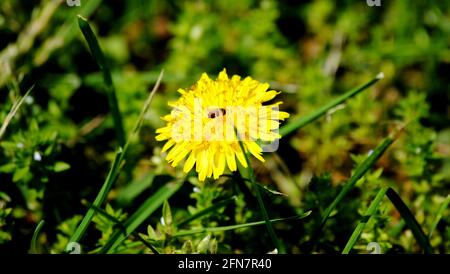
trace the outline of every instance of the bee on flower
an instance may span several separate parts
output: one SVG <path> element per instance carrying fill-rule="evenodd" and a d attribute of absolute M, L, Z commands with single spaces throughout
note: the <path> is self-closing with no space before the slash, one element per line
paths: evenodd
<path fill-rule="evenodd" d="M 229 78 L 224 68 L 216 80 L 210 79 L 207 74 L 203 73 L 199 81 L 189 89 L 178 89 L 181 96 L 177 101 L 168 103 L 172 109 L 171 113 L 161 118 L 167 123 L 164 127 L 157 129 L 156 141 L 167 141 L 163 147 L 162 152 L 168 151 L 166 159 L 173 167 L 178 166 L 185 158 L 183 170 L 186 174 L 195 166 L 200 182 L 210 177 L 216 179 L 225 172 L 226 167 L 231 171 L 237 171 L 237 160 L 243 167 L 247 167 L 246 159 L 239 143 L 242 142 L 244 150 L 263 162 L 261 142 L 273 142 L 282 137 L 278 134 L 279 123 L 290 116 L 287 112 L 279 111 L 280 102 L 264 105 L 264 103 L 273 99 L 279 92 L 269 89 L 268 83 L 261 83 L 249 77 L 243 79 L 239 76 L 235 75 Z"/>

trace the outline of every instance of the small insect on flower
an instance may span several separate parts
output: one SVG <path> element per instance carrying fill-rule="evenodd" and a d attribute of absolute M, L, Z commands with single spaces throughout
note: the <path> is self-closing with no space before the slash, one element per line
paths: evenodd
<path fill-rule="evenodd" d="M 289 117 L 289 114 L 278 109 L 281 102 L 266 105 L 262 103 L 272 100 L 279 92 L 269 89 L 268 83 L 261 83 L 249 77 L 242 80 L 240 76 L 234 75 L 230 80 L 224 68 L 216 80 L 210 79 L 207 74 L 203 73 L 199 81 L 189 89 L 178 89 L 181 96 L 177 101 L 168 103 L 172 108 L 171 113 L 161 118 L 167 123 L 164 127 L 157 129 L 156 140 L 161 141 L 167 140 L 161 152 L 168 151 L 166 159 L 174 168 L 185 159 L 183 171 L 187 173 L 195 166 L 200 181 L 204 181 L 208 177 L 219 178 L 224 172 L 227 166 L 230 171 L 237 171 L 236 157 L 243 167 L 248 167 L 239 143 L 241 141 L 245 150 L 263 162 L 262 149 L 257 141 L 273 142 L 281 138 L 278 129 L 281 121 Z"/>

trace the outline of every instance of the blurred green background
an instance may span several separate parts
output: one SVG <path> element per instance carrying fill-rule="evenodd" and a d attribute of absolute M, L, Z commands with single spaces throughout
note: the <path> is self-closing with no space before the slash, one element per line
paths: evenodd
<path fill-rule="evenodd" d="M 266 163 L 253 162 L 259 182 L 288 196 L 264 194 L 271 218 L 285 217 L 310 210 L 313 214 L 304 220 L 277 224 L 274 228 L 289 253 L 339 253 L 381 185 L 393 186 L 407 204 L 427 235 L 450 188 L 450 129 L 449 125 L 450 53 L 450 1 L 383 1 L 380 7 L 370 7 L 363 0 L 274 1 L 270 0 L 212 1 L 171 1 L 141 0 L 119 1 L 81 0 L 81 6 L 70 6 L 63 0 L 22 1 L 2 0 L 0 6 L 0 120 L 3 125 L 15 101 L 33 86 L 32 91 L 0 137 L 0 252 L 24 253 L 29 251 L 32 234 L 39 220 L 46 220 L 38 240 L 40 253 L 61 253 L 87 208 L 86 203 L 94 200 L 108 172 L 118 144 L 101 73 L 77 25 L 77 13 L 89 19 L 111 68 L 126 132 L 130 132 L 148 95 L 163 68 L 164 78 L 148 112 L 137 143 L 130 147 L 125 170 L 118 179 L 108 197 L 107 212 L 122 220 L 132 213 L 151 193 L 181 173 L 167 164 L 160 152 L 162 144 L 155 141 L 155 129 L 163 124 L 160 117 L 170 112 L 166 102 L 177 97 L 176 89 L 192 86 L 204 71 L 214 77 L 225 67 L 230 74 L 248 75 L 281 91 L 282 109 L 295 117 L 305 115 L 346 91 L 367 81 L 382 71 L 386 77 L 369 89 L 331 111 L 324 118 L 281 140 L 279 151 L 265 155 Z M 236 195 L 236 202 L 191 224 L 191 228 L 229 225 L 261 220 L 254 194 L 225 177 L 217 182 L 203 185 L 191 177 L 169 201 L 174 220 L 179 220 L 210 206 L 217 200 Z M 207 249 L 200 245 L 205 242 L 205 233 L 159 242 L 165 252 L 267 253 L 273 249 L 265 226 L 213 233 Z M 373 241 L 380 243 L 383 253 L 413 253 L 422 251 L 395 209 L 386 200 L 366 227 L 353 252 L 366 253 L 366 245 Z M 371 171 L 360 181 L 330 220 L 313 251 L 309 244 L 322 212 L 337 194 L 355 166 L 398 125 L 409 122 L 405 131 Z M 114 223 L 97 214 L 82 244 L 84 252 L 94 252 L 103 245 L 114 229 Z M 430 239 L 434 253 L 450 253 L 449 209 L 445 209 Z M 147 224 L 167 234 L 167 227 L 160 223 L 161 211 L 157 211 L 137 231 L 147 237 L 157 237 L 147 230 Z M 131 236 L 119 253 L 138 253 L 149 251 Z"/>

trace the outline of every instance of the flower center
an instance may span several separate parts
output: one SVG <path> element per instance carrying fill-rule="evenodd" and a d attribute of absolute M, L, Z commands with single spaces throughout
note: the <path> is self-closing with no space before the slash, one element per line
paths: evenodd
<path fill-rule="evenodd" d="M 226 114 L 226 110 L 222 108 L 212 108 L 208 110 L 208 118 L 214 119 L 215 118 L 222 116 Z"/>

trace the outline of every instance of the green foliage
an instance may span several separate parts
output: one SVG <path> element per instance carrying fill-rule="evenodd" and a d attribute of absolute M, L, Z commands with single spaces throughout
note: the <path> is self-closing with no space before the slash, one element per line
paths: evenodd
<path fill-rule="evenodd" d="M 383 1 L 382 7 L 368 7 L 364 1 L 277 1 L 273 0 L 215 1 L 122 1 L 110 6 L 99 0 L 82 1 L 81 7 L 68 7 L 61 1 L 43 1 L 39 4 L 5 0 L 0 3 L 0 172 L 0 252 L 64 253 L 70 241 L 79 243 L 83 253 L 268 253 L 278 244 L 278 252 L 297 253 L 342 253 L 347 244 L 350 253 L 368 253 L 367 245 L 372 242 L 380 244 L 382 253 L 450 253 L 450 210 L 448 206 L 450 183 L 450 135 L 448 109 L 450 42 L 450 3 L 446 1 Z M 265 163 L 251 161 L 251 169 L 223 176 L 219 180 L 200 183 L 197 178 L 167 164 L 159 142 L 155 141 L 155 130 L 162 125 L 161 117 L 169 112 L 167 102 L 176 99 L 178 88 L 189 87 L 205 72 L 213 76 L 224 68 L 231 74 L 248 75 L 281 91 L 282 110 L 292 114 L 280 131 L 284 136 L 276 153 L 265 153 Z M 390 188 L 390 197 L 381 199 L 377 192 Z M 392 135 L 399 127 L 403 128 L 393 141 Z M 384 79 L 373 78 L 380 72 L 384 73 Z M 35 230 L 42 219 L 46 224 Z"/>
<path fill-rule="evenodd" d="M 10 232 L 7 226 L 7 219 L 10 215 L 12 211 L 12 208 L 7 207 L 7 202 L 11 201 L 10 200 L 9 196 L 6 194 L 2 192 L 0 192 L 0 244 L 6 243 L 12 239 Z"/>

